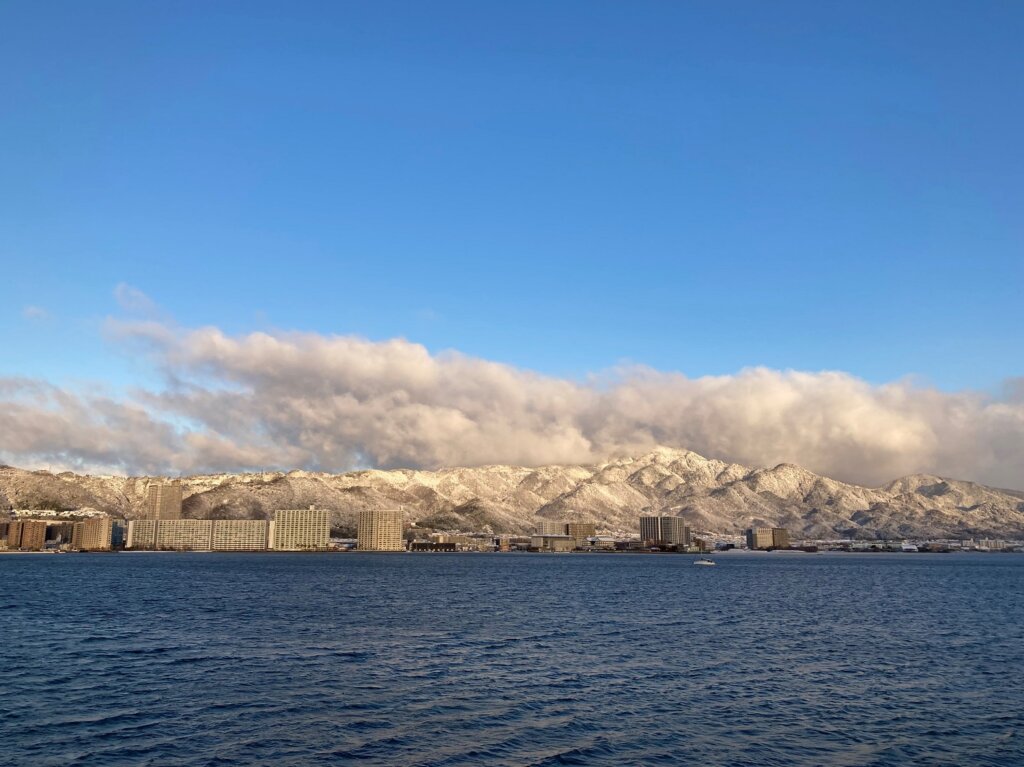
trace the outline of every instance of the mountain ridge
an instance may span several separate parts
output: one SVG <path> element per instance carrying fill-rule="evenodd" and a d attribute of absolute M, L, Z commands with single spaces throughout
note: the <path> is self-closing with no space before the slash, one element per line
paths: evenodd
<path fill-rule="evenodd" d="M 210 474 L 182 477 L 185 517 L 266 518 L 279 508 L 301 508 L 312 504 L 332 510 L 332 524 L 339 532 L 352 532 L 359 509 L 386 506 L 404 508 L 406 521 L 433 528 L 522 533 L 531 530 L 537 517 L 592 522 L 609 531 L 636 532 L 639 514 L 664 513 L 682 516 L 695 528 L 731 534 L 757 525 L 789 527 L 795 537 L 826 538 L 985 537 L 1024 538 L 1024 494 L 926 474 L 907 475 L 875 488 L 840 482 L 786 462 L 770 467 L 751 467 L 703 457 L 689 450 L 660 447 L 645 453 L 584 465 L 447 467 L 433 471 L 414 469 L 369 469 L 338 474 L 309 471 Z M 97 509 L 130 519 L 142 514 L 147 483 L 167 477 L 122 477 L 26 470 L 0 465 L 0 508 Z"/>

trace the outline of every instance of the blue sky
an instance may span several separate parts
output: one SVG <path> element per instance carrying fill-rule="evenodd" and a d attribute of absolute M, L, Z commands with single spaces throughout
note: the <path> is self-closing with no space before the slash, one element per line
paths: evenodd
<path fill-rule="evenodd" d="M 944 389 L 996 389 L 1004 379 L 1021 375 L 1024 271 L 1024 98 L 1024 5 L 1017 3 L 468 2 L 462 3 L 49 3 L 7 1 L 0 8 L 0 248 L 5 300 L 0 308 L 1 373 L 125 385 L 149 374 L 99 333 L 103 318 L 120 311 L 112 293 L 119 282 L 136 286 L 183 326 L 215 325 L 228 333 L 277 328 L 409 340 L 576 379 L 627 360 L 693 376 L 730 373 L 748 366 L 846 371 L 875 383 L 913 375 Z M 47 310 L 49 318 L 25 317 L 28 305 Z"/>

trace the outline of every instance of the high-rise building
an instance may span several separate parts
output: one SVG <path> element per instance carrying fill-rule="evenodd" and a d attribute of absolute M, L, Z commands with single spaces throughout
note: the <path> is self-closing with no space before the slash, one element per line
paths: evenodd
<path fill-rule="evenodd" d="M 69 521 L 62 521 L 60 522 L 48 522 L 46 540 L 59 546 L 71 544 L 74 532 L 74 527 L 76 523 Z"/>
<path fill-rule="evenodd" d="M 45 546 L 47 522 L 43 520 L 15 520 L 9 523 L 7 540 L 9 549 L 16 549 L 34 551 L 41 551 Z"/>
<path fill-rule="evenodd" d="M 538 535 L 566 535 L 566 522 L 558 520 L 551 520 L 538 517 L 535 521 L 535 533 Z"/>
<path fill-rule="evenodd" d="M 666 544 L 675 545 L 690 545 L 690 531 L 682 518 L 674 516 L 640 516 L 640 537 L 643 542 L 650 545 Z"/>
<path fill-rule="evenodd" d="M 785 528 L 772 528 L 772 547 L 779 549 L 788 549 L 790 546 L 789 530 Z"/>
<path fill-rule="evenodd" d="M 751 528 L 746 531 L 747 548 L 751 550 L 764 550 L 773 548 L 774 543 L 773 528 L 760 527 L 758 528 Z"/>
<path fill-rule="evenodd" d="M 159 520 L 156 525 L 155 548 L 161 550 L 207 551 L 211 549 L 212 520 L 188 519 L 178 519 L 176 520 Z"/>
<path fill-rule="evenodd" d="M 83 551 L 99 551 L 111 549 L 113 520 L 108 516 L 92 517 L 83 521 L 75 523 L 72 537 L 71 548 Z"/>
<path fill-rule="evenodd" d="M 128 522 L 128 526 L 126 544 L 126 549 L 141 550 L 151 550 L 156 548 L 156 531 L 158 524 L 158 520 L 145 519 L 140 520 L 132 520 Z"/>
<path fill-rule="evenodd" d="M 268 524 L 266 520 L 212 520 L 211 547 L 213 551 L 253 551 L 266 550 L 268 546 Z"/>
<path fill-rule="evenodd" d="M 576 548 L 584 548 L 587 544 L 587 539 L 596 536 L 596 526 L 594 523 L 570 522 L 565 525 L 567 534 L 575 539 Z"/>
<path fill-rule="evenodd" d="M 317 509 L 312 506 L 308 509 L 292 510 L 279 510 L 275 512 L 273 539 L 273 548 L 277 550 L 292 551 L 323 550 L 328 547 L 330 529 L 329 524 L 329 512 L 325 509 Z"/>
<path fill-rule="evenodd" d="M 371 509 L 360 511 L 358 517 L 357 537 L 358 541 L 357 548 L 361 550 L 386 551 L 400 551 L 405 549 L 402 533 L 402 511 L 398 509 Z"/>
<path fill-rule="evenodd" d="M 176 520 L 181 519 L 182 507 L 182 488 L 179 480 L 168 482 L 151 482 L 147 489 L 147 494 L 145 518 L 157 520 Z"/>

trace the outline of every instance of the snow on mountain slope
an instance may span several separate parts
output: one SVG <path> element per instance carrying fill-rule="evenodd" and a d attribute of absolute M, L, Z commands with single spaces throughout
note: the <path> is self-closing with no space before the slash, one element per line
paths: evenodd
<path fill-rule="evenodd" d="M 617 458 L 593 466 L 487 466 L 438 470 L 371 470 L 337 474 L 305 471 L 209 475 L 182 478 L 186 517 L 267 518 L 278 508 L 302 508 L 312 504 L 331 510 L 336 529 L 352 531 L 360 508 L 403 507 L 407 521 L 440 528 L 489 529 L 495 532 L 528 532 L 538 518 L 594 521 L 604 530 L 636 530 L 640 513 L 678 514 L 699 528 L 734 533 L 753 525 L 788 526 L 796 536 L 877 538 L 990 536 L 1024 538 L 1024 500 L 1020 494 L 928 475 L 911 475 L 874 489 L 838 482 L 790 464 L 754 469 L 703 457 L 691 451 L 659 448 L 643 455 Z M 100 477 L 0 468 L 0 508 L 96 508 L 130 518 L 142 513 L 148 477 Z"/>

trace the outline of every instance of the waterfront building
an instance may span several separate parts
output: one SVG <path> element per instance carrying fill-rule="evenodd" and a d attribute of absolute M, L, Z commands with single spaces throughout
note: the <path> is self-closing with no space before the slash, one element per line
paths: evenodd
<path fill-rule="evenodd" d="M 317 509 L 312 505 L 309 509 L 289 510 L 279 510 L 275 512 L 273 539 L 273 548 L 277 550 L 291 551 L 324 550 L 328 548 L 330 528 L 329 523 L 329 512 L 325 509 Z"/>
<path fill-rule="evenodd" d="M 111 550 L 113 521 L 108 515 L 101 517 L 94 517 L 75 523 L 72 535 L 71 548 L 82 551 L 98 551 Z"/>
<path fill-rule="evenodd" d="M 147 489 L 147 494 L 145 518 L 153 520 L 176 520 L 181 519 L 182 509 L 182 488 L 179 480 L 168 482 L 151 482 Z"/>
<path fill-rule="evenodd" d="M 536 534 L 531 537 L 530 548 L 541 551 L 560 552 L 564 552 L 571 551 L 576 548 L 576 542 L 574 538 L 568 535 L 554 535 Z"/>
<path fill-rule="evenodd" d="M 60 522 L 48 522 L 47 529 L 46 539 L 48 543 L 52 543 L 57 546 L 70 545 L 73 537 L 75 523 L 70 521 L 64 521 Z"/>
<path fill-rule="evenodd" d="M 566 535 L 566 524 L 564 521 L 552 520 L 541 518 L 537 518 L 535 524 L 535 533 L 539 535 Z"/>
<path fill-rule="evenodd" d="M 784 528 L 772 528 L 772 547 L 778 549 L 788 549 L 790 546 L 790 538 L 788 529 Z"/>
<path fill-rule="evenodd" d="M 415 540 L 410 542 L 409 547 L 409 551 L 420 552 L 453 552 L 457 551 L 457 545 L 453 542 L 439 542 L 424 540 Z"/>
<path fill-rule="evenodd" d="M 44 547 L 46 538 L 47 522 L 43 520 L 14 520 L 9 523 L 7 541 L 9 549 L 16 550 L 41 551 Z"/>
<path fill-rule="evenodd" d="M 566 534 L 574 538 L 576 544 L 576 548 L 583 548 L 587 546 L 587 539 L 596 536 L 596 524 L 592 523 L 576 522 L 570 522 L 565 525 L 565 530 Z"/>
<path fill-rule="evenodd" d="M 690 545 L 690 531 L 682 518 L 674 516 L 640 516 L 640 538 L 646 545 Z"/>
<path fill-rule="evenodd" d="M 140 520 L 132 520 L 128 522 L 127 536 L 126 541 L 126 548 L 136 550 L 151 550 L 156 548 L 156 529 L 158 524 L 158 520 L 146 519 Z"/>
<path fill-rule="evenodd" d="M 212 520 L 211 549 L 215 551 L 259 551 L 268 549 L 268 524 L 266 520 Z"/>
<path fill-rule="evenodd" d="M 774 537 L 772 528 L 762 527 L 757 528 L 751 528 L 746 531 L 746 538 L 747 548 L 751 550 L 766 550 L 774 547 Z"/>
<path fill-rule="evenodd" d="M 111 540 L 112 548 L 116 549 L 120 549 L 124 547 L 126 539 L 127 525 L 124 519 L 112 519 L 112 531 Z"/>
<path fill-rule="evenodd" d="M 359 511 L 357 527 L 358 550 L 384 551 L 401 551 L 405 548 L 402 536 L 402 511 L 398 509 L 370 509 Z M 445 543 L 450 541 L 443 539 L 438 543 Z"/>
<path fill-rule="evenodd" d="M 211 540 L 213 520 L 187 519 L 173 519 L 169 520 L 158 520 L 156 527 L 155 546 L 156 550 L 207 551 L 211 549 Z"/>

